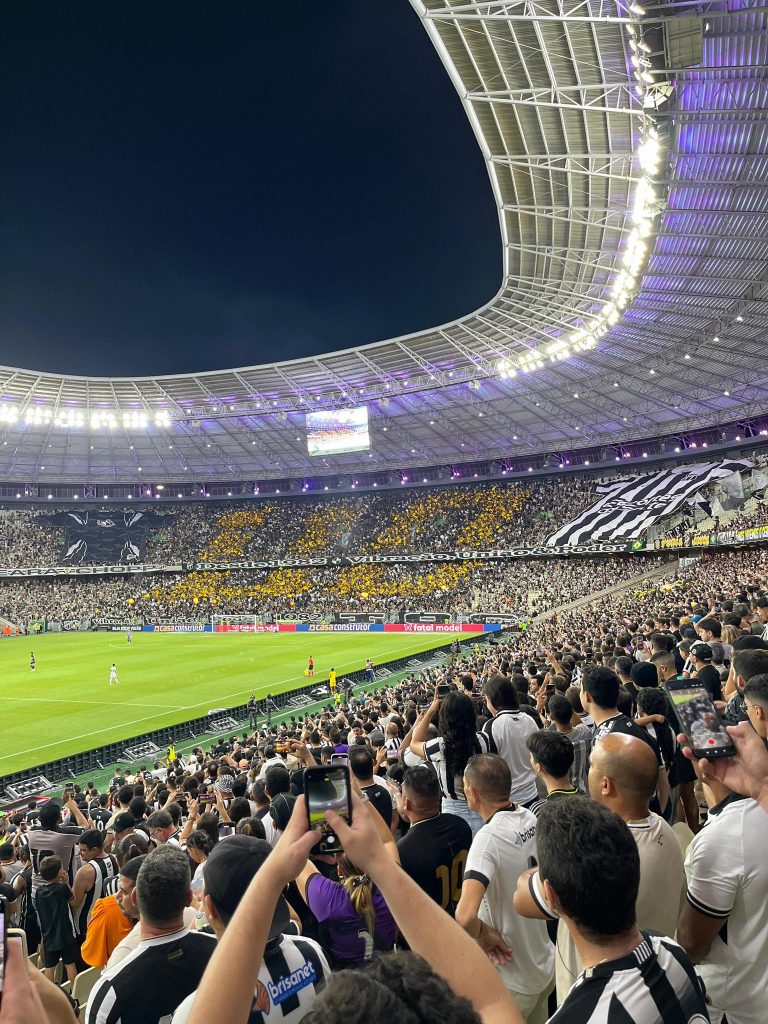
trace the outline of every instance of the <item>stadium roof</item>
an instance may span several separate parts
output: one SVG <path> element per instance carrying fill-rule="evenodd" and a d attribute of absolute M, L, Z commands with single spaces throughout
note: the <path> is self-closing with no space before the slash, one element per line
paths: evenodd
<path fill-rule="evenodd" d="M 768 376 L 764 337 L 768 274 L 768 28 L 767 10 L 736 3 L 612 3 L 601 0 L 410 0 L 456 87 L 487 163 L 504 245 L 504 274 L 498 294 L 487 306 L 432 330 L 312 358 L 213 372 L 136 379 L 71 377 L 0 367 L 0 476 L 7 480 L 70 483 L 250 479 L 461 463 L 635 440 L 749 419 L 765 412 Z M 360 404 L 370 407 L 371 453 L 311 459 L 307 453 L 304 413 Z M 653 176 L 645 236 L 650 253 L 622 311 L 614 303 L 633 230 L 633 211 L 643 172 L 641 147 L 650 130 L 659 141 L 661 161 Z"/>

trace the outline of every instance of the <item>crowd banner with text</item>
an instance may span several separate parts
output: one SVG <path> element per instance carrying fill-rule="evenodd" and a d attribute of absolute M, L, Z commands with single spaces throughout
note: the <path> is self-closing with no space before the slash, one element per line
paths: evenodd
<path fill-rule="evenodd" d="M 768 525 L 765 525 L 738 530 L 728 531 L 721 531 L 716 534 L 716 542 L 721 545 L 739 543 L 746 543 L 759 541 L 768 539 Z"/>
<path fill-rule="evenodd" d="M 333 557 L 211 563 L 192 563 L 111 565 L 33 566 L 13 568 L 0 568 L 0 579 L 48 578 L 176 573 L 198 571 L 274 570 L 284 568 L 319 568 L 350 567 L 365 564 L 418 564 L 508 561 L 543 557 L 548 558 L 627 554 L 639 554 L 643 551 L 674 549 L 693 546 L 682 538 L 664 538 L 648 546 L 637 540 L 620 543 L 597 543 L 560 546 L 433 553 L 423 553 L 412 555 L 367 555 L 356 557 Z M 756 527 L 744 530 L 726 531 L 711 535 L 709 544 L 728 545 L 768 541 L 768 527 Z"/>
<path fill-rule="evenodd" d="M 542 546 L 526 548 L 483 550 L 466 550 L 450 552 L 429 552 L 413 554 L 372 555 L 217 562 L 204 562 L 37 566 L 10 568 L 0 568 L 0 578 L 62 577 L 86 575 L 125 575 L 190 572 L 195 571 L 229 571 L 241 569 L 259 569 L 349 567 L 365 564 L 421 564 L 475 561 L 504 561 L 523 558 L 586 555 L 617 554 L 629 551 L 627 544 L 600 543 L 556 548 Z"/>
<path fill-rule="evenodd" d="M 594 489 L 603 496 L 574 520 L 560 528 L 547 539 L 547 546 L 576 545 L 604 540 L 609 542 L 625 538 L 639 537 L 660 519 L 676 511 L 712 480 L 729 478 L 753 467 L 755 463 L 744 459 L 730 459 L 721 461 L 682 466 L 647 475 L 622 479 L 608 484 L 599 485 Z"/>

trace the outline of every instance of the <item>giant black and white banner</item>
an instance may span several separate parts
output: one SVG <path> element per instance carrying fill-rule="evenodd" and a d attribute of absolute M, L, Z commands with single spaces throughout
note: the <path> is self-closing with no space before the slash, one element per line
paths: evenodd
<path fill-rule="evenodd" d="M 725 460 L 717 463 L 706 463 L 677 467 L 639 478 L 624 479 L 595 489 L 603 495 L 596 503 L 571 522 L 562 527 L 546 540 L 550 547 L 579 545 L 639 537 L 660 518 L 670 515 L 709 482 L 752 468 L 753 463 L 747 460 Z"/>
<path fill-rule="evenodd" d="M 65 536 L 60 558 L 61 565 L 78 565 L 83 563 L 132 564 L 143 562 L 146 556 L 146 541 L 149 530 L 159 526 L 169 517 L 163 514 L 133 510 L 115 511 L 88 511 L 63 512 L 38 518 L 44 525 L 65 527 Z"/>

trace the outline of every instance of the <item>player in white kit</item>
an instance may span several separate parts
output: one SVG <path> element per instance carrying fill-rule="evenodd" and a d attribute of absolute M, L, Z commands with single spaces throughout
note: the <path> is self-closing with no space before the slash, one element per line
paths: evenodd
<path fill-rule="evenodd" d="M 132 630 L 129 628 L 127 631 L 126 638 L 129 646 L 132 642 Z"/>
<path fill-rule="evenodd" d="M 118 678 L 117 673 L 116 665 L 113 663 L 111 667 L 109 681 L 109 685 L 118 684 L 119 682 Z"/>

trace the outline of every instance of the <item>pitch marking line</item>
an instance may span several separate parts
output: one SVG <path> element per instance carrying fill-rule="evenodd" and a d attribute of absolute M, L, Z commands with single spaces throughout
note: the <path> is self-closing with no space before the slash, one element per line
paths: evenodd
<path fill-rule="evenodd" d="M 104 733 L 103 729 L 91 731 L 87 733 L 69 737 L 65 740 L 57 740 L 50 743 L 29 748 L 19 751 L 14 751 L 13 757 L 18 757 L 34 751 L 42 751 L 54 746 L 60 745 L 63 742 L 70 742 L 95 736 Z M 155 719 L 158 716 L 152 715 L 128 722 L 120 723 L 118 727 L 122 729 L 131 726 Z M 168 708 L 175 708 L 180 711 L 189 710 L 205 706 L 205 702 L 192 705 L 184 706 L 169 705 Z M 247 688 L 243 690 L 239 690 L 227 695 L 217 696 L 217 700 L 223 701 L 235 696 L 248 692 Z M 276 687 L 288 682 L 295 681 L 297 678 L 296 674 L 283 680 L 275 681 L 268 685 Z M 411 650 L 410 646 L 393 649 L 393 652 Z M 413 652 L 414 656 L 426 652 L 414 650 Z M 52 699 L 38 698 L 33 699 L 43 701 L 49 701 Z M 24 700 L 28 698 L 6 698 L 5 699 Z M 318 685 L 324 682 L 324 680 L 318 680 Z M 112 742 L 120 743 L 125 741 L 117 740 Z M 136 706 L 147 706 L 144 703 Z M 113 702 L 97 702 L 110 704 Z M 168 728 L 177 723 L 171 723 Z M 76 703 L 73 701 L 68 701 L 68 703 Z M 330 633 L 324 635 L 334 635 Z M 378 681 L 382 683 L 385 681 Z"/>

